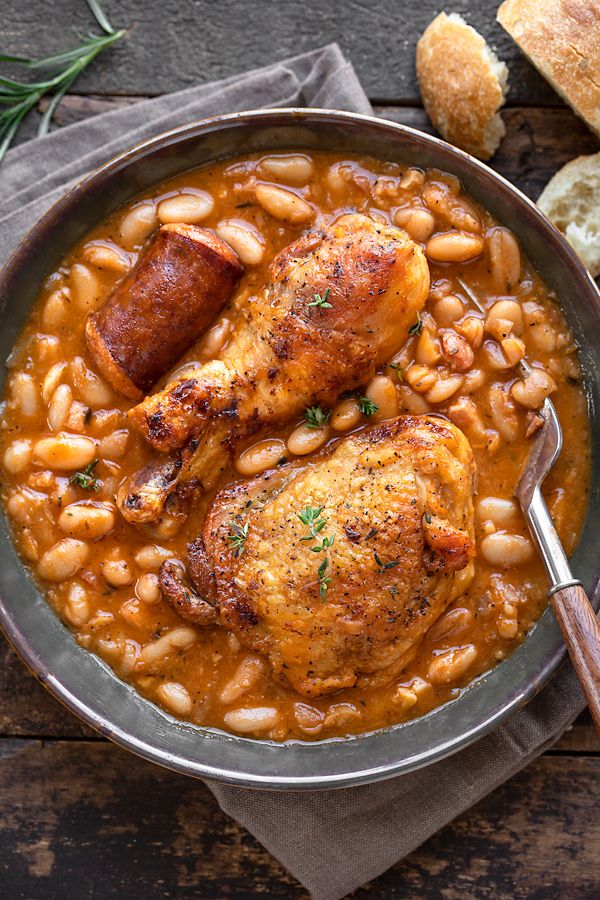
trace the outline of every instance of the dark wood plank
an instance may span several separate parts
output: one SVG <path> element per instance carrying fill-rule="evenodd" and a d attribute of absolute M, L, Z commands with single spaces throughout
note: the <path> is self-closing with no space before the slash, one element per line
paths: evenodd
<path fill-rule="evenodd" d="M 415 103 L 418 99 L 414 62 L 416 40 L 441 7 L 439 0 L 402 0 L 393 4 L 387 0 L 347 0 L 343 3 L 324 3 L 319 0 L 306 0 L 302 2 L 267 0 L 252 4 L 244 0 L 163 0 L 159 3 L 141 3 L 137 0 L 103 0 L 113 25 L 128 28 L 127 38 L 94 63 L 77 83 L 77 90 L 86 93 L 105 93 L 154 95 L 244 71 L 336 41 L 353 63 L 369 97 Z M 71 0 L 29 0 L 2 0 L 2 31 L 5 52 L 39 56 L 62 50 L 75 42 L 76 32 L 86 32 L 93 21 L 84 3 Z M 510 102 L 530 104 L 557 103 L 557 96 L 533 68 L 495 20 L 498 0 L 454 0 L 450 9 L 460 13 L 487 38 L 510 67 Z"/>
<path fill-rule="evenodd" d="M 201 784 L 147 764 L 108 743 L 0 740 L 0 805 L 6 813 L 0 821 L 0 877 L 10 896 L 39 898 L 144 896 L 148 900 L 171 898 L 252 898 L 266 893 L 275 898 L 306 898 L 305 892 L 255 840 L 221 813 L 208 790 Z M 600 782 L 600 759 L 545 756 L 436 835 L 419 850 L 352 896 L 358 898 L 469 898 L 501 900 L 528 898 L 591 898 L 600 895 L 600 808 L 596 800 Z"/>

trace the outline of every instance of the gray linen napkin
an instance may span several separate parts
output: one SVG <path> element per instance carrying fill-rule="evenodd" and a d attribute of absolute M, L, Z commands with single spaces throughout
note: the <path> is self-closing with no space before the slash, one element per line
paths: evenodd
<path fill-rule="evenodd" d="M 243 825 L 319 900 L 335 900 L 381 873 L 470 806 L 531 761 L 562 733 L 584 706 L 573 671 L 568 667 L 525 709 L 513 716 L 509 723 L 459 754 L 418 772 L 378 784 L 337 791 L 305 793 L 254 791 L 218 784 L 208 784 L 223 810 Z M 134 105 L 55 131 L 42 140 L 24 144 L 10 151 L 0 169 L 0 266 L 4 263 L 17 242 L 58 197 L 72 184 L 117 153 L 166 130 L 215 114 L 269 106 L 315 106 L 370 112 L 370 106 L 352 68 L 336 45 L 332 45 L 264 68 Z"/>

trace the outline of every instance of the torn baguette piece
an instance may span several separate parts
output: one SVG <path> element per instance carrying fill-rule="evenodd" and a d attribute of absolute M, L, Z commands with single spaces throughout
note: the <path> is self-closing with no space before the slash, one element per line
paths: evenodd
<path fill-rule="evenodd" d="M 588 125 L 600 137 L 600 3 L 587 0 L 505 0 L 498 10 L 497 20 L 510 35 L 522 51 L 559 94 Z"/>
<path fill-rule="evenodd" d="M 581 156 L 569 162 L 553 176 L 544 189 L 537 202 L 539 207 L 564 235 L 590 272 L 594 278 L 600 276 L 600 152 L 589 156 Z"/>
<path fill-rule="evenodd" d="M 441 12 L 427 27 L 417 44 L 416 67 L 424 107 L 435 128 L 449 142 L 481 159 L 488 159 L 495 153 L 505 132 L 505 126 L 498 111 L 504 102 L 507 88 L 508 72 L 507 66 L 497 58 L 482 36 L 457 14 Z"/>

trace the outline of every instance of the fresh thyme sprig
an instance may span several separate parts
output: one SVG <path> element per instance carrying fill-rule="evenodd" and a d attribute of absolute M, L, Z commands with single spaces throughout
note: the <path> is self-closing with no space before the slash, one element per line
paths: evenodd
<path fill-rule="evenodd" d="M 95 476 L 94 471 L 99 461 L 98 458 L 85 466 L 83 470 L 75 472 L 69 479 L 69 483 L 78 486 L 85 490 L 90 490 L 97 491 L 99 488 L 99 479 Z"/>
<path fill-rule="evenodd" d="M 320 534 L 327 523 L 327 519 L 322 517 L 323 507 L 313 507 L 307 506 L 298 515 L 299 520 L 309 528 L 310 534 L 301 537 L 300 541 L 314 541 L 318 542 L 309 549 L 314 553 L 325 552 L 326 556 L 319 566 L 317 572 L 321 600 L 324 602 L 331 577 L 326 574 L 329 566 L 328 549 L 332 547 L 335 539 L 335 534 L 321 539 Z"/>
<path fill-rule="evenodd" d="M 332 308 L 332 303 L 330 303 L 328 299 L 330 294 L 330 288 L 327 288 L 322 295 L 315 293 L 313 301 L 307 304 L 308 307 L 316 307 L 325 309 Z"/>
<path fill-rule="evenodd" d="M 38 60 L 4 54 L 0 54 L 0 62 L 16 64 L 31 70 L 43 69 L 49 73 L 46 79 L 29 83 L 5 77 L 0 77 L 0 162 L 4 156 L 13 140 L 22 121 L 44 96 L 49 95 L 49 102 L 38 127 L 38 137 L 48 132 L 53 114 L 64 96 L 81 73 L 97 55 L 124 36 L 125 30 L 115 31 L 103 11 L 98 0 L 85 0 L 104 35 L 91 34 L 83 38 L 80 45 L 67 51 Z"/>
<path fill-rule="evenodd" d="M 378 411 L 378 405 L 368 397 L 360 397 L 358 402 L 359 410 L 365 416 L 369 417 Z"/>
<path fill-rule="evenodd" d="M 331 411 L 325 412 L 323 410 L 320 406 L 316 406 L 312 407 L 308 407 L 305 411 L 304 416 L 306 427 L 315 429 L 323 427 L 328 423 L 331 416 Z"/>
<path fill-rule="evenodd" d="M 233 551 L 236 558 L 240 557 L 244 549 L 246 539 L 248 535 L 249 524 L 245 523 L 243 526 L 231 521 L 229 534 L 227 536 L 231 551 Z"/>

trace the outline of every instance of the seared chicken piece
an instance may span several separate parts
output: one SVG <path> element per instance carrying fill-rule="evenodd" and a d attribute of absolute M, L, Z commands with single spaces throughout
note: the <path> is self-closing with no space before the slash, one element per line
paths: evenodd
<path fill-rule="evenodd" d="M 121 490 L 118 501 L 124 517 L 133 522 L 151 522 L 159 519 L 166 498 L 180 480 L 192 480 L 204 489 L 212 485 L 240 442 L 265 427 L 284 424 L 312 404 L 333 405 L 340 392 L 360 386 L 402 345 L 429 292 L 429 269 L 421 248 L 399 229 L 377 223 L 362 214 L 345 215 L 322 232 L 308 234 L 282 251 L 271 264 L 270 282 L 259 296 L 249 301 L 232 339 L 220 356 L 140 403 L 128 414 L 154 448 L 175 454 L 135 475 Z"/>
<path fill-rule="evenodd" d="M 349 686 L 383 684 L 400 674 L 414 656 L 420 641 L 445 608 L 466 590 L 474 574 L 474 466 L 471 448 L 463 434 L 453 424 L 434 416 L 400 418 L 349 436 L 316 464 L 291 465 L 219 492 L 209 510 L 201 536 L 189 547 L 189 572 L 198 593 L 178 591 L 172 603 L 189 620 L 201 623 L 207 616 L 206 604 L 217 608 L 221 624 L 232 630 L 243 644 L 267 657 L 277 679 L 307 697 L 318 697 Z M 168 600 L 170 586 L 161 579 Z"/>

